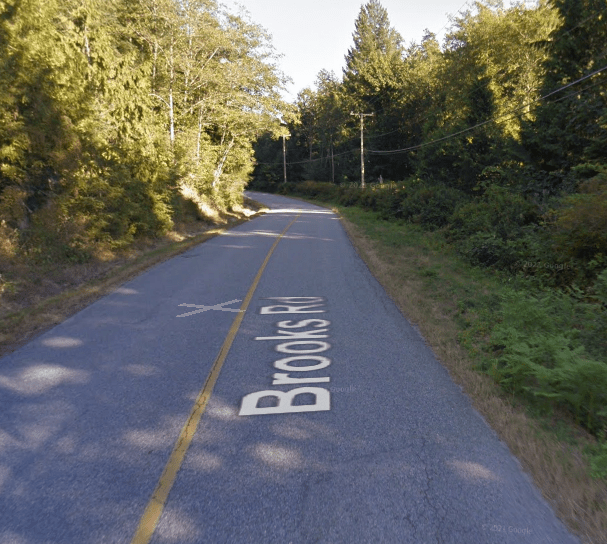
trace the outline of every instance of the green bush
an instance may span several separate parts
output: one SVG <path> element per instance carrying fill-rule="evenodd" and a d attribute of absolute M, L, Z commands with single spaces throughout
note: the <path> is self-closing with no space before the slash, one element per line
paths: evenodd
<path fill-rule="evenodd" d="M 500 165 L 485 168 L 480 177 L 480 184 L 505 187 L 513 193 L 518 193 L 538 206 L 543 210 L 551 198 L 574 192 L 578 182 L 575 175 L 569 172 L 554 171 L 550 172 L 528 165 L 522 165 L 517 162 L 506 162 Z"/>
<path fill-rule="evenodd" d="M 607 424 L 607 361 L 604 353 L 601 359 L 592 358 L 585 348 L 583 335 L 579 329 L 585 324 L 577 319 L 581 309 L 575 299 L 563 293 L 542 293 L 536 297 L 524 292 L 506 291 L 503 297 L 500 323 L 493 328 L 490 341 L 498 354 L 488 371 L 501 385 L 514 394 L 531 395 L 535 400 L 548 406 L 554 403 L 571 411 L 579 423 L 595 434 L 599 433 Z"/>
<path fill-rule="evenodd" d="M 581 331 L 581 340 L 584 344 L 588 352 L 595 358 L 605 358 L 607 353 L 607 267 L 597 278 L 594 284 L 589 290 L 588 294 L 592 299 L 590 302 L 586 300 L 581 303 L 585 313 L 581 319 L 584 325 Z M 588 297 L 583 293 L 579 293 L 580 297 Z"/>
<path fill-rule="evenodd" d="M 607 440 L 597 444 L 593 447 L 589 448 L 591 473 L 592 477 L 597 478 L 607 479 Z"/>
<path fill-rule="evenodd" d="M 494 267 L 514 271 L 519 265 L 523 256 L 526 252 L 526 248 L 523 241 L 515 240 L 505 240 L 496 234 L 491 232 L 480 232 L 470 236 L 458 244 L 458 251 L 463 256 L 473 265 L 485 267 Z"/>
<path fill-rule="evenodd" d="M 395 216 L 421 225 L 430 230 L 446 226 L 458 205 L 467 199 L 465 193 L 442 184 L 422 183 L 408 190 L 407 196 L 401 202 L 400 209 Z"/>
<path fill-rule="evenodd" d="M 307 198 L 317 199 L 326 202 L 334 201 L 337 197 L 338 193 L 338 187 L 332 183 L 309 181 L 292 183 L 280 184 L 277 190 L 279 194 L 299 196 Z"/>
<path fill-rule="evenodd" d="M 503 187 L 495 185 L 488 187 L 480 200 L 476 199 L 460 205 L 450 218 L 450 224 L 448 236 L 450 240 L 458 240 L 479 233 L 490 233 L 495 234 L 504 240 L 515 238 L 520 234 L 522 227 L 535 223 L 539 220 L 539 210 L 536 204 L 526 199 L 518 193 L 514 193 Z"/>
<path fill-rule="evenodd" d="M 556 211 L 556 217 L 552 226 L 554 246 L 555 250 L 566 258 L 578 259 L 589 262 L 599 255 L 607 256 L 607 174 L 600 174 L 582 183 L 577 194 L 571 195 L 563 199 L 561 208 Z"/>
<path fill-rule="evenodd" d="M 340 187 L 339 189 L 338 204 L 349 207 L 354 206 L 358 204 L 360 200 L 362 190 L 359 188 L 354 188 L 348 187 L 344 188 Z"/>
<path fill-rule="evenodd" d="M 382 219 L 387 220 L 398 218 L 402 205 L 403 200 L 407 198 L 407 190 L 405 185 L 401 184 L 394 184 L 396 185 L 386 188 L 378 188 L 374 193 L 376 210 Z"/>

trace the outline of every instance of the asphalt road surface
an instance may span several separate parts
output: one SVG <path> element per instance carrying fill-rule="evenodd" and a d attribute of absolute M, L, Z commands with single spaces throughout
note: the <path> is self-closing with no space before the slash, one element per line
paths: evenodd
<path fill-rule="evenodd" d="M 482 543 L 567 544 L 575 542 L 515 460 L 448 375 L 419 334 L 406 321 L 354 251 L 336 216 L 327 210 L 288 198 L 252 193 L 252 197 L 267 204 L 272 210 L 144 273 L 9 356 L 0 359 L 0 544 L 197 543 L 259 544 L 356 543 Z"/>

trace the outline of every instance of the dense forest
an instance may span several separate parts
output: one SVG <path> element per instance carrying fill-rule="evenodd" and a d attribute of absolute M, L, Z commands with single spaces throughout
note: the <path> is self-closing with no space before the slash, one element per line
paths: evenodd
<path fill-rule="evenodd" d="M 0 262 L 20 256 L 79 262 L 90 258 L 93 247 L 122 248 L 140 236 L 155 236 L 170 229 L 184 199 L 195 203 L 201 209 L 228 209 L 240 200 L 252 169 L 252 144 L 258 132 L 281 128 L 276 120 L 288 107 L 279 98 L 286 79 L 276 68 L 276 56 L 266 32 L 248 19 L 248 15 L 230 13 L 211 0 L 0 0 Z"/>
<path fill-rule="evenodd" d="M 521 3 L 505 8 L 500 0 L 481 0 L 452 18 L 443 44 L 428 30 L 421 42 L 408 45 L 390 24 L 388 14 L 377 0 L 363 4 L 354 27 L 353 44 L 347 52 L 342 76 L 321 70 L 314 88 L 299 92 L 296 117 L 287 126 L 286 154 L 276 135 L 266 134 L 257 141 L 254 187 L 371 210 L 379 219 L 393 221 L 437 234 L 465 261 L 500 278 L 503 284 L 477 330 L 466 330 L 482 351 L 478 368 L 490 374 L 508 393 L 517 394 L 548 414 L 555 407 L 571 412 L 578 422 L 604 440 L 601 475 L 607 477 L 607 11 L 605 0 L 540 0 L 532 5 Z M 361 187 L 361 114 L 364 114 L 364 157 L 366 187 Z M 288 183 L 284 183 L 283 161 L 286 155 Z"/>

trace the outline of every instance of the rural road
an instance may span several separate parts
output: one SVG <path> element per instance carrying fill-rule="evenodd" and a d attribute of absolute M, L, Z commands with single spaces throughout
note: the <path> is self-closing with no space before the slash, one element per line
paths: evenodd
<path fill-rule="evenodd" d="M 107 544 L 151 542 L 157 544 L 459 543 L 571 544 L 576 543 L 507 450 L 369 272 L 352 247 L 336 216 L 326 209 L 283 197 L 251 192 L 251 197 L 266 204 L 272 210 L 153 268 L 0 361 L 0 544 Z M 209 401 L 207 376 L 217 380 Z"/>

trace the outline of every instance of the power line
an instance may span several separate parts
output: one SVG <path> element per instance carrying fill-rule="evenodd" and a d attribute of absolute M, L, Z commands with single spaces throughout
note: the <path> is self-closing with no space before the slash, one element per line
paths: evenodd
<path fill-rule="evenodd" d="M 607 11 L 607 7 L 593 14 L 592 14 L 579 23 L 574 27 L 565 32 L 558 34 L 550 43 L 552 46 L 565 36 L 595 17 L 598 17 Z M 380 98 L 386 94 L 386 90 L 375 95 L 372 99 L 367 102 L 367 106 L 373 106 Z M 459 15 L 462 9 L 470 4 L 470 0 L 468 0 L 456 11 Z M 448 21 L 435 36 L 438 36 L 452 21 Z M 504 72 L 496 83 L 507 76 L 509 72 Z M 468 91 L 464 96 L 471 97 L 472 91 Z M 429 114 L 421 120 L 424 121 L 434 114 Z M 511 5 L 506 11 L 507 11 L 516 7 Z M 369 139 L 376 137 L 374 136 L 369 136 Z"/>
<path fill-rule="evenodd" d="M 293 165 L 306 164 L 326 160 L 325 156 L 317 159 L 310 159 L 299 161 L 287 162 L 287 166 Z M 333 157 L 338 157 L 352 153 L 358 152 L 358 148 L 352 148 L 350 150 L 333 155 Z M 272 166 L 281 165 L 283 162 L 255 162 L 255 165 L 267 165 Z"/>
<path fill-rule="evenodd" d="M 376 150 L 370 150 L 369 153 L 380 155 L 387 155 L 401 153 L 418 149 L 436 143 L 450 139 L 488 124 L 502 119 L 513 113 L 525 108 L 532 104 L 545 99 L 563 90 L 592 77 L 607 69 L 607 65 L 599 69 L 543 96 L 525 104 L 500 116 L 489 119 L 480 123 L 457 132 L 431 141 L 401 149 L 380 151 Z"/>
<path fill-rule="evenodd" d="M 605 70 L 606 66 L 544 96 L 536 99 L 520 107 L 505 113 L 498 117 L 487 120 L 474 126 L 444 137 L 421 144 L 402 149 L 382 151 L 380 150 L 370 150 L 369 153 L 380 155 L 385 155 L 396 154 L 417 149 L 452 138 L 481 127 L 487 124 L 501 120 L 513 113 L 525 108 L 534 103 L 542 100 L 569 87 L 585 80 Z M 607 7 L 589 16 L 572 28 L 559 34 L 551 41 L 551 45 L 553 45 L 570 33 L 590 20 L 606 12 Z M 308 164 L 324 160 L 327 158 L 321 157 L 316 159 L 311 159 L 286 163 L 289 165 Z M 373 140 L 392 133 L 397 132 L 402 129 L 398 128 L 381 134 L 367 136 L 367 140 Z M 367 104 L 371 106 L 387 93 L 383 92 L 375 95 Z M 415 122 L 422 122 L 432 117 L 436 113 L 430 113 L 420 119 L 421 115 L 418 115 Z M 334 157 L 338 157 L 356 152 L 358 149 L 350 149 L 349 151 L 343 152 L 333 155 Z M 503 72 L 494 83 L 498 83 L 508 75 L 508 72 Z M 270 163 L 262 162 L 257 162 L 256 165 L 277 165 L 280 163 L 274 162 Z M 460 13 L 462 9 L 470 3 L 468 0 L 459 9 L 456 13 Z M 354 137 L 342 142 L 342 145 L 354 140 Z M 465 94 L 468 98 L 472 96 L 472 90 Z M 347 117 L 340 113 L 344 123 Z M 439 33 L 447 27 L 449 21 L 441 29 Z M 559 101 L 572 95 L 568 95 L 558 100 Z M 595 85 L 582 90 L 581 93 Z"/>

